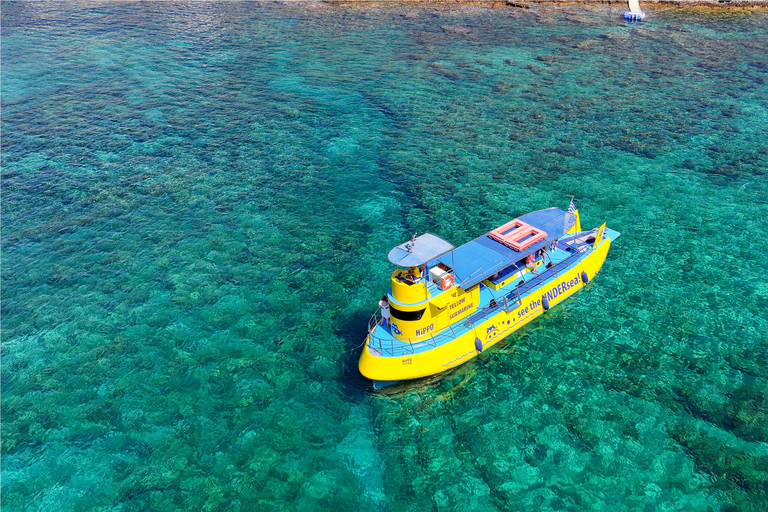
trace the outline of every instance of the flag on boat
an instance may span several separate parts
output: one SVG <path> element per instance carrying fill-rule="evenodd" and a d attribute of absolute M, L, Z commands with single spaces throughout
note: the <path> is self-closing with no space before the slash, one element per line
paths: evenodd
<path fill-rule="evenodd" d="M 575 214 L 576 212 L 576 208 L 574 204 L 573 199 L 571 199 L 571 201 L 567 211 L 571 214 Z"/>
<path fill-rule="evenodd" d="M 604 231 L 606 227 L 606 223 L 602 223 L 604 224 L 599 227 L 593 246 L 593 247 L 597 247 L 598 244 L 602 241 L 604 233 Z"/>

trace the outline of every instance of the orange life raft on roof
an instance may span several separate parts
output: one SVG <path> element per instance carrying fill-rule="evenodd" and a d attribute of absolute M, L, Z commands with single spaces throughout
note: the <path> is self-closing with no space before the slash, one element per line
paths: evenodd
<path fill-rule="evenodd" d="M 545 231 L 535 228 L 524 222 L 517 219 L 515 219 L 489 232 L 489 236 L 493 239 L 517 251 L 522 251 L 536 243 L 545 239 L 548 235 Z"/>

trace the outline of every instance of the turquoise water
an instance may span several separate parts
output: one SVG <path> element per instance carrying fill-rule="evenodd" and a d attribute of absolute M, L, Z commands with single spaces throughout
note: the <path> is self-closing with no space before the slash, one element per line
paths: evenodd
<path fill-rule="evenodd" d="M 338 7 L 225 2 L 59 3 L 2 3 L 2 505 L 4 510 L 610 510 L 761 511 L 768 508 L 768 140 L 768 13 L 662 11 L 640 27 L 623 25 L 620 8 L 510 9 L 451 7 Z M 604 222 L 622 233 L 600 274 L 586 289 L 482 356 L 445 376 L 375 394 L 356 368 L 368 318 L 388 285 L 387 251 L 415 232 L 431 231 L 458 244 L 530 210 L 566 205 L 574 194 L 586 228 Z"/>

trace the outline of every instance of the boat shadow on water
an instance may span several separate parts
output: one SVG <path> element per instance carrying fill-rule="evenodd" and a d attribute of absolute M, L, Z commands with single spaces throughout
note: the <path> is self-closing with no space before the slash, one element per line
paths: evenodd
<path fill-rule="evenodd" d="M 336 319 L 336 326 L 333 333 L 343 341 L 343 352 L 338 361 L 341 366 L 342 377 L 340 384 L 345 395 L 352 397 L 361 397 L 372 390 L 371 382 L 362 375 L 358 368 L 358 360 L 364 343 L 367 333 L 366 324 L 370 317 L 370 311 L 358 310 L 339 315 Z"/>

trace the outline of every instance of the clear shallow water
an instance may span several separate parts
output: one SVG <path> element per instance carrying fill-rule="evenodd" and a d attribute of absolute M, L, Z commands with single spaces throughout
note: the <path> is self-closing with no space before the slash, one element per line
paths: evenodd
<path fill-rule="evenodd" d="M 440 8 L 332 8 L 262 4 L 260 3 L 3 3 L 2 164 L 2 485 L 4 510 L 311 510 L 764 510 L 768 505 L 768 241 L 768 142 L 768 14 L 665 12 L 638 28 L 620 24 L 620 10 Z M 575 194 L 587 227 L 607 221 L 622 234 L 598 278 L 583 292 L 482 357 L 441 378 L 374 394 L 355 368 L 367 320 L 388 283 L 387 250 L 414 232 L 432 231 L 459 244 L 521 213 L 554 205 L 565 207 Z"/>

